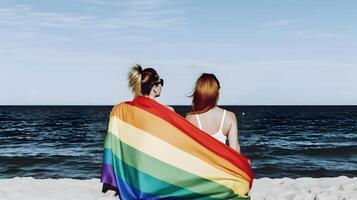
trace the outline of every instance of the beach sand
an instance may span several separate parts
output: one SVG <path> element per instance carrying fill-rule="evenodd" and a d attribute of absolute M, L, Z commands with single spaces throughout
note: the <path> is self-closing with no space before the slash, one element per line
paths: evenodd
<path fill-rule="evenodd" d="M 277 179 L 264 178 L 255 180 L 250 194 L 252 200 L 353 200 L 357 200 L 357 178 L 349 178 L 341 176 L 334 178 L 305 178 L 291 179 L 287 178 Z M 27 177 L 23 178 L 0 179 L 0 200 L 19 200 L 23 199 L 30 200 L 76 200 L 80 199 L 89 200 L 94 200 L 117 199 L 117 198 L 101 193 L 101 184 L 98 179 L 85 180 L 65 179 L 37 179 Z"/>
<path fill-rule="evenodd" d="M 254 181 L 252 189 L 250 193 L 253 200 L 353 200 L 357 200 L 357 177 L 351 178 L 340 176 L 342 177 L 330 178 L 304 178 L 292 179 L 288 178 L 276 179 L 264 178 Z"/>

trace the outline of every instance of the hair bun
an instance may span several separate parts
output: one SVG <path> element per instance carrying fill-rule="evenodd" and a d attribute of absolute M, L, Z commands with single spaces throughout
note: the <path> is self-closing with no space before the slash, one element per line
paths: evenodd
<path fill-rule="evenodd" d="M 133 67 L 133 70 L 135 70 L 140 74 L 142 74 L 143 69 L 142 69 L 141 65 L 137 64 Z"/>
<path fill-rule="evenodd" d="M 128 84 L 135 96 L 139 95 L 140 94 L 141 86 L 141 82 L 142 72 L 143 72 L 142 68 L 139 64 L 135 64 L 137 65 L 133 66 L 128 74 Z"/>

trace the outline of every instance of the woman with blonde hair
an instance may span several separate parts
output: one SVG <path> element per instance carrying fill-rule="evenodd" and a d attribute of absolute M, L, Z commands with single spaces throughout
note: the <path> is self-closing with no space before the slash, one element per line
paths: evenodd
<path fill-rule="evenodd" d="M 158 74 L 155 69 L 151 68 L 147 68 L 143 69 L 140 65 L 136 65 L 132 67 L 128 74 L 128 84 L 132 91 L 134 95 L 134 100 L 138 98 L 149 98 L 145 100 L 145 102 L 154 100 L 161 95 L 161 91 L 164 84 L 164 80 Z M 118 188 L 116 188 L 111 185 L 107 183 L 103 183 L 102 192 L 106 194 L 109 189 L 108 196 L 114 196 L 119 195 L 119 199 L 121 195 L 117 193 Z M 175 110 L 172 107 L 166 106 L 168 108 L 173 111 Z"/>
<path fill-rule="evenodd" d="M 221 108 L 217 106 L 219 98 L 220 90 L 220 84 L 218 80 L 214 74 L 203 73 L 196 81 L 194 90 L 192 96 L 192 111 L 186 115 L 186 119 L 199 128 L 216 139 L 225 144 L 228 139 L 229 146 L 240 153 L 240 148 L 238 140 L 238 126 L 237 119 L 234 113 Z"/>
<path fill-rule="evenodd" d="M 133 95 L 134 93 L 134 98 L 138 96 L 144 96 L 155 100 L 155 99 L 161 95 L 162 88 L 164 85 L 164 81 L 159 75 L 154 68 L 146 68 L 144 69 L 138 64 L 131 68 L 131 69 L 128 74 L 128 85 L 132 90 Z M 174 111 L 173 107 L 167 106 L 170 109 Z"/>

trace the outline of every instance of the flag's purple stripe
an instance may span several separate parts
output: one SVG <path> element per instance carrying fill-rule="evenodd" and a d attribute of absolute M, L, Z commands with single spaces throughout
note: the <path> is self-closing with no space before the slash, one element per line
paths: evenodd
<path fill-rule="evenodd" d="M 114 187 L 118 188 L 116 183 L 115 176 L 114 172 L 113 167 L 112 165 L 104 164 L 103 163 L 102 169 L 101 182 L 109 184 L 113 186 Z"/>

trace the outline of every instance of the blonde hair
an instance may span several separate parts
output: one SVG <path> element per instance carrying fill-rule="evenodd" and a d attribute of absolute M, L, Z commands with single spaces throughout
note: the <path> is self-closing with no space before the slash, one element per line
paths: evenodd
<path fill-rule="evenodd" d="M 135 97 L 141 94 L 141 83 L 142 71 L 142 67 L 140 65 L 136 64 L 136 65 L 132 67 L 128 74 L 128 84 L 130 88 L 131 88 L 133 93 Z"/>

